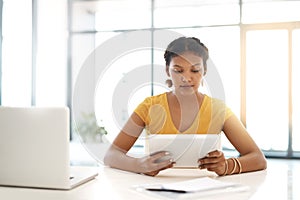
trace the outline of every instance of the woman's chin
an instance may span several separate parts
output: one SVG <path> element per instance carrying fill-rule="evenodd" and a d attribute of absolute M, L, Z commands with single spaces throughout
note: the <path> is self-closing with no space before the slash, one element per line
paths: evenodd
<path fill-rule="evenodd" d="M 192 95 L 195 94 L 195 90 L 192 88 L 179 88 L 179 90 L 178 90 L 180 95 L 184 95 L 184 96 L 188 95 Z"/>

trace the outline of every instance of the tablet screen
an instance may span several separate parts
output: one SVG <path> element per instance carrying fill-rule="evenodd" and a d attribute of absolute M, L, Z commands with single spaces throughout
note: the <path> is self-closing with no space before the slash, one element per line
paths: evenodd
<path fill-rule="evenodd" d="M 149 135 L 147 139 L 146 146 L 148 150 L 149 154 L 159 151 L 169 151 L 171 154 L 171 156 L 176 163 L 173 167 L 182 168 L 198 168 L 198 160 L 206 156 L 210 152 L 217 150 L 221 150 L 221 134 L 157 134 L 153 135 Z"/>

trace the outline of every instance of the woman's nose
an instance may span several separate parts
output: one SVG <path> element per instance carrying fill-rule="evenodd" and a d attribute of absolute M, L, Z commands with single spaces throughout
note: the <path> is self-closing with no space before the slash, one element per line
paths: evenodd
<path fill-rule="evenodd" d="M 184 82 L 190 82 L 191 80 L 191 75 L 188 73 L 184 74 L 181 76 L 181 81 Z"/>

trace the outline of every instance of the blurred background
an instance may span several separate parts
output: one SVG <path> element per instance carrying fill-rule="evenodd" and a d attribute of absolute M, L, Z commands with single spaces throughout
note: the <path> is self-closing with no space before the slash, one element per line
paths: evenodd
<path fill-rule="evenodd" d="M 98 0 L 0 0 L 0 33 L 2 37 L 0 44 L 0 105 L 9 106 L 68 106 L 72 109 L 73 91 L 77 76 L 89 55 L 99 46 L 121 34 L 126 38 L 126 34 L 135 31 L 148 31 L 150 36 L 145 38 L 153 48 L 133 51 L 111 62 L 109 68 L 99 81 L 95 75 L 96 68 L 90 72 L 89 83 L 94 91 L 94 105 L 87 105 L 86 111 L 83 115 L 83 124 L 79 123 L 77 128 L 90 134 L 94 132 L 101 133 L 91 137 L 95 142 L 112 141 L 120 129 L 114 122 L 112 111 L 114 90 L 120 80 L 137 67 L 147 64 L 149 73 L 142 74 L 152 82 L 156 80 L 155 73 L 165 73 L 164 68 L 163 51 L 154 50 L 154 42 L 157 31 L 168 30 L 188 36 L 198 37 L 209 49 L 211 58 L 221 78 L 226 98 L 226 103 L 242 121 L 267 157 L 290 158 L 300 158 L 300 78 L 300 5 L 300 1 L 292 0 Z M 166 87 L 160 85 L 148 84 L 133 91 L 125 107 L 121 109 L 119 118 L 125 121 L 136 105 L 146 97 L 166 91 Z M 80 154 L 83 161 L 86 155 L 74 147 L 71 151 L 75 161 Z M 78 135 L 73 127 L 70 136 L 71 143 L 78 144 Z M 224 150 L 231 152 L 233 147 L 224 139 Z M 143 149 L 143 143 L 137 143 L 135 147 Z M 94 111 L 96 116 L 96 122 L 93 116 Z M 162 65 L 161 69 L 155 68 Z"/>

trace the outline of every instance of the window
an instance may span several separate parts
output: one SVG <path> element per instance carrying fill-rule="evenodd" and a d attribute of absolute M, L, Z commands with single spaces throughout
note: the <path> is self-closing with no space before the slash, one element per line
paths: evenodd
<path fill-rule="evenodd" d="M 13 106 L 27 106 L 31 104 L 32 76 L 31 70 L 32 64 L 31 55 L 32 47 L 32 23 L 31 19 L 32 7 L 31 0 L 21 1 L 23 0 L 16 0 L 12 1 L 4 1 L 3 6 L 3 23 L 2 62 L 2 97 L 1 95 L 2 105 Z M 19 17 L 15 17 L 15 13 L 19 13 Z"/>
<path fill-rule="evenodd" d="M 36 106 L 50 106 L 67 105 L 67 31 L 67 14 L 66 10 L 67 6 L 66 1 L 56 0 L 54 1 L 39 1 L 37 9 L 37 43 L 36 66 L 35 72 L 36 80 L 35 84 L 36 90 Z"/>
<path fill-rule="evenodd" d="M 184 0 L 112 0 L 74 1 L 4 0 L 2 18 L 2 58 L 0 68 L 2 73 L 0 81 L 0 105 L 27 106 L 72 105 L 72 93 L 82 66 L 90 62 L 94 67 L 89 69 L 88 76 L 82 88 L 88 92 L 94 103 L 82 101 L 86 112 L 95 112 L 97 120 L 104 122 L 111 141 L 137 104 L 147 96 L 156 94 L 169 90 L 164 83 L 166 76 L 163 55 L 164 49 L 169 42 L 179 35 L 196 36 L 209 47 L 212 68 L 208 69 L 208 77 L 214 68 L 223 89 L 225 102 L 244 123 L 255 140 L 266 153 L 271 152 L 275 155 L 300 157 L 300 127 L 298 123 L 300 119 L 299 69 L 300 37 L 300 1 L 285 0 Z M 133 40 L 138 41 L 140 39 L 147 44 L 147 48 L 135 48 L 131 42 L 125 45 L 115 43 L 108 51 L 102 54 L 105 59 L 112 55 L 110 62 L 102 66 L 99 57 L 90 57 L 98 49 L 121 37 L 126 41 L 135 31 L 144 32 L 146 36 Z M 130 92 L 125 94 L 124 101 L 116 112 L 113 108 L 115 95 L 121 87 L 130 88 Z M 144 81 L 138 83 L 131 77 L 140 70 L 145 73 L 138 77 Z M 201 91 L 214 95 L 206 81 Z M 172 31 L 172 36 L 159 39 L 160 34 L 165 31 Z M 227 142 L 224 146 L 232 148 Z M 121 49 L 125 46 L 130 49 Z"/>
<path fill-rule="evenodd" d="M 66 105 L 67 101 L 67 97 L 66 93 L 67 89 L 67 67 L 66 63 L 67 59 L 67 21 L 66 10 L 67 2 L 59 0 L 51 1 L 39 1 L 23 0 L 11 0 L 3 2 L 3 13 L 2 20 L 3 30 L 2 57 L 1 104 L 8 106 L 26 106 L 35 105 L 39 106 L 60 105 Z"/>
<path fill-rule="evenodd" d="M 131 47 L 120 49 L 109 52 L 102 56 L 108 56 L 112 58 L 111 62 L 104 66 L 103 65 L 103 59 L 99 58 L 99 62 L 96 61 L 95 94 L 95 113 L 97 120 L 109 125 L 106 126 L 107 131 L 112 134 L 106 136 L 111 141 L 114 139 L 133 111 L 138 103 L 144 100 L 145 97 L 151 95 L 151 50 L 149 49 L 150 43 L 150 37 L 142 37 L 144 38 L 135 37 L 136 40 L 143 40 L 147 44 L 148 48 L 142 48 L 138 45 L 136 49 L 134 45 Z M 125 45 L 117 41 L 123 42 L 127 40 L 132 41 L 132 35 L 123 34 L 112 37 L 105 41 L 110 41 L 109 47 L 112 49 L 120 47 L 119 46 Z M 100 44 L 96 50 L 96 51 L 101 49 L 101 42 L 105 36 L 104 34 L 100 33 L 97 36 L 97 40 Z M 149 36 L 150 32 L 145 34 Z"/>
<path fill-rule="evenodd" d="M 100 31 L 107 30 L 137 29 L 150 28 L 151 26 L 151 5 L 149 0 L 129 0 L 125 1 L 121 0 L 117 0 L 111 1 L 108 0 L 104 1 L 99 1 L 97 9 L 95 13 L 96 16 L 95 29 Z M 132 9 L 137 8 L 139 9 Z"/>
<path fill-rule="evenodd" d="M 209 1 L 202 0 L 198 1 L 184 1 L 178 0 L 172 1 L 164 0 L 160 0 L 154 2 L 154 27 L 158 28 L 173 27 L 205 26 L 217 25 L 230 24 L 235 24 L 239 23 L 239 9 L 238 0 L 229 0 L 223 1 L 219 0 Z"/>
<path fill-rule="evenodd" d="M 95 106 L 99 116 L 113 115 L 111 108 L 115 90 L 121 83 L 127 88 L 131 85 L 126 78 L 144 65 L 148 65 L 148 74 L 144 78 L 152 83 L 134 89 L 117 115 L 125 122 L 128 116 L 138 103 L 146 96 L 153 95 L 169 90 L 162 82 L 166 79 L 163 55 L 165 46 L 178 35 L 196 36 L 209 48 L 211 61 L 210 65 L 216 69 L 217 74 L 220 78 L 226 103 L 245 124 L 253 137 L 265 152 L 281 153 L 281 156 L 291 155 L 292 150 L 299 151 L 300 147 L 300 129 L 296 123 L 299 119 L 299 108 L 298 81 L 296 77 L 298 73 L 299 35 L 300 20 L 299 15 L 299 1 L 232 0 L 194 1 L 174 1 L 160 0 L 137 2 L 132 0 L 124 1 L 114 0 L 116 1 L 76 1 L 72 4 L 74 9 L 83 18 L 73 15 L 73 37 L 78 39 L 84 35 L 93 34 L 96 38 L 90 38 L 90 47 L 97 48 L 119 34 L 125 36 L 133 30 L 142 30 L 149 31 L 149 41 L 152 45 L 152 49 L 134 51 L 123 54 L 111 63 L 101 80 L 95 80 L 97 86 L 96 101 Z M 134 11 L 130 13 L 121 9 L 127 6 L 131 7 L 133 2 L 139 8 L 143 14 Z M 159 34 L 164 31 L 172 31 L 174 34 L 163 41 L 159 40 Z M 207 83 L 201 90 L 214 96 Z M 89 54 L 87 50 L 82 49 L 77 51 L 78 57 Z M 119 127 L 114 125 L 107 128 L 118 132 Z M 126 23 L 114 14 L 117 12 L 122 13 L 122 17 Z M 225 140 L 224 147 L 232 148 L 229 142 Z M 84 39 L 80 39 L 78 44 L 85 44 Z M 81 23 L 90 17 L 89 23 Z M 107 98 L 102 98 L 104 92 Z M 282 10 L 289 10 L 289 12 L 282 12 Z M 107 122 L 108 126 L 113 123 Z M 219 17 L 215 17 L 217 12 Z"/>
<path fill-rule="evenodd" d="M 247 127 L 251 135 L 252 134 L 259 146 L 265 150 L 281 150 L 286 151 L 288 146 L 288 63 L 288 30 L 258 30 L 256 31 L 248 31 L 246 37 L 246 89 L 246 98 Z"/>
<path fill-rule="evenodd" d="M 273 1 L 268 1 L 264 0 L 260 1 L 250 0 L 243 0 L 242 9 L 242 23 L 248 24 L 259 23 L 266 23 L 299 21 L 300 19 L 300 15 L 299 11 L 300 7 L 300 1 L 285 0 Z"/>
<path fill-rule="evenodd" d="M 300 126 L 298 122 L 300 121 L 300 92 L 299 94 L 300 88 L 299 89 L 300 83 L 298 76 L 300 73 L 300 59 L 298 55 L 300 55 L 300 29 L 297 29 L 292 32 L 293 48 L 293 52 L 292 59 L 293 57 L 292 67 L 293 65 L 292 72 L 293 76 L 292 77 L 292 92 L 293 96 L 292 98 L 293 112 L 292 119 L 293 119 L 292 123 L 293 129 L 292 128 L 293 138 L 293 144 L 292 146 L 294 151 L 300 151 Z"/>

